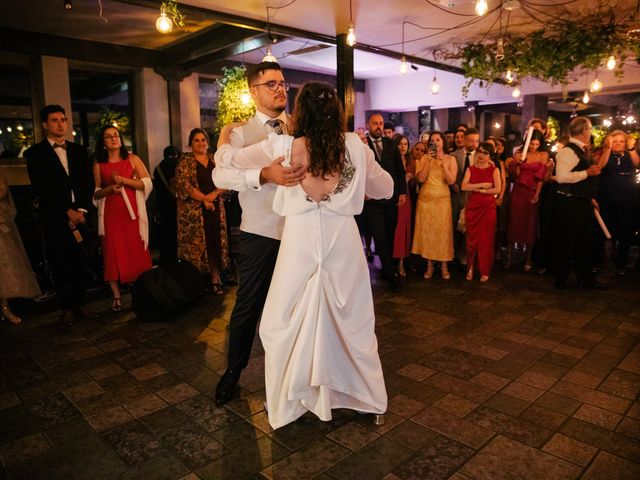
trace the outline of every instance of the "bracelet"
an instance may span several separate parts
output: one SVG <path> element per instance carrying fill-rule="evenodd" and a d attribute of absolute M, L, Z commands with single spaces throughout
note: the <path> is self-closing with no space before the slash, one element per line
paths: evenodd
<path fill-rule="evenodd" d="M 486 189 L 485 188 L 481 188 L 480 191 L 482 193 L 486 193 Z"/>

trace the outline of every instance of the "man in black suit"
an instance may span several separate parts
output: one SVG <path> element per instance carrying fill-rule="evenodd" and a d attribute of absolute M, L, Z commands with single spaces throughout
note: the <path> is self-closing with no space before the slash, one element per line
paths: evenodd
<path fill-rule="evenodd" d="M 39 216 L 44 235 L 47 256 L 51 266 L 54 283 L 63 311 L 62 322 L 69 325 L 73 324 L 76 314 L 88 318 L 97 318 L 96 314 L 85 305 L 84 295 L 85 289 L 83 278 L 87 268 L 87 260 L 80 243 L 82 239 L 81 231 L 86 222 L 86 216 L 92 204 L 94 185 L 91 162 L 85 148 L 77 144 L 65 141 L 67 129 L 67 120 L 65 111 L 60 105 L 46 105 L 41 112 L 42 126 L 46 134 L 46 139 L 28 149 L 24 154 L 27 161 L 27 167 L 32 186 L 39 199 Z"/>
<path fill-rule="evenodd" d="M 361 220 L 373 237 L 375 244 L 375 249 L 381 261 L 383 277 L 395 292 L 400 288 L 394 266 L 393 253 L 394 240 L 397 218 L 398 206 L 404 204 L 407 200 L 407 189 L 405 179 L 405 172 L 398 148 L 394 144 L 392 140 L 383 136 L 384 121 L 382 115 L 375 113 L 369 117 L 368 124 L 369 137 L 367 141 L 370 148 L 374 151 L 375 157 L 379 164 L 390 174 L 394 181 L 394 194 L 390 200 L 369 200 L 365 201 Z"/>

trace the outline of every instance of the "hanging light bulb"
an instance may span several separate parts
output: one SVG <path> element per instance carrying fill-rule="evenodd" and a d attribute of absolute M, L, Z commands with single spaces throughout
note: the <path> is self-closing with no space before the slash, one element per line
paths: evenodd
<path fill-rule="evenodd" d="M 505 55 L 504 50 L 504 42 L 502 38 L 501 38 L 497 40 L 496 53 L 496 60 L 500 61 L 504 59 Z"/>
<path fill-rule="evenodd" d="M 0 129 L 0 135 L 4 134 L 3 133 L 2 129 Z"/>
<path fill-rule="evenodd" d="M 514 80 L 514 76 L 512 71 L 510 69 L 506 71 L 505 78 L 505 79 L 507 83 L 511 84 Z"/>
<path fill-rule="evenodd" d="M 350 23 L 347 33 L 346 41 L 347 45 L 351 47 L 355 46 L 356 42 L 356 38 L 355 29 L 352 23 L 351 25 Z"/>
<path fill-rule="evenodd" d="M 400 71 L 401 74 L 406 74 L 408 70 L 408 64 L 407 66 L 406 56 L 403 55 L 401 58 Z"/>
<path fill-rule="evenodd" d="M 582 98 L 582 101 L 584 104 L 588 104 L 590 100 L 590 98 L 588 93 L 589 92 L 585 90 L 584 94 Z"/>
<path fill-rule="evenodd" d="M 512 92 L 512 97 L 514 98 L 518 98 L 521 96 L 521 92 L 518 86 L 516 85 Z"/>
<path fill-rule="evenodd" d="M 611 55 L 608 59 L 606 65 L 607 69 L 610 70 L 614 70 L 617 64 L 617 60 L 616 60 L 615 56 Z"/>
<path fill-rule="evenodd" d="M 477 0 L 475 6 L 475 12 L 478 16 L 482 16 L 486 14 L 488 10 L 488 4 L 486 0 Z"/>
<path fill-rule="evenodd" d="M 8 133 L 11 133 L 12 131 L 12 127 L 8 126 L 6 129 Z"/>
<path fill-rule="evenodd" d="M 440 90 L 440 85 L 437 81 L 435 70 L 434 69 L 434 74 L 431 87 L 431 94 L 434 95 L 438 95 Z"/>
<path fill-rule="evenodd" d="M 263 57 L 262 62 L 266 62 L 277 63 L 277 59 L 272 53 L 271 47 L 268 43 L 267 48 L 266 55 Z"/>
<path fill-rule="evenodd" d="M 240 100 L 243 105 L 249 105 L 251 98 L 250 94 L 246 91 L 243 91 L 240 96 Z"/>
<path fill-rule="evenodd" d="M 171 32 L 173 28 L 173 23 L 171 19 L 167 15 L 165 11 L 164 6 L 161 7 L 160 15 L 156 21 L 156 28 L 159 32 L 163 34 L 167 34 Z"/>
<path fill-rule="evenodd" d="M 18 131 L 23 131 L 24 127 L 20 124 L 18 124 L 16 128 L 17 128 Z"/>
<path fill-rule="evenodd" d="M 601 81 L 596 77 L 596 79 L 592 82 L 590 86 L 590 90 L 592 93 L 596 93 L 601 91 L 603 87 L 603 85 Z"/>

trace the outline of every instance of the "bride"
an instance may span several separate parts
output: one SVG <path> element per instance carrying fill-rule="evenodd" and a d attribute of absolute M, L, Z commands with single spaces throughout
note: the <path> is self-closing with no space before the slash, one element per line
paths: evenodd
<path fill-rule="evenodd" d="M 344 408 L 381 415 L 386 411 L 387 397 L 374 329 L 375 321 L 369 274 L 354 216 L 361 212 L 365 198 L 390 198 L 393 193 L 393 179 L 375 161 L 373 152 L 353 133 L 345 133 L 345 116 L 333 86 L 317 82 L 309 82 L 302 87 L 296 99 L 292 121 L 293 136 L 271 134 L 266 141 L 241 149 L 235 149 L 228 145 L 231 125 L 224 128 L 220 135 L 219 148 L 223 149 L 223 163 L 238 168 L 263 168 L 283 156 L 285 165 L 305 165 L 307 173 L 300 184 L 290 187 L 279 186 L 273 204 L 274 211 L 286 218 L 277 262 L 261 319 L 260 335 L 265 351 L 265 381 L 269 423 L 276 430 L 310 411 L 324 421 L 331 420 L 331 409 Z"/>

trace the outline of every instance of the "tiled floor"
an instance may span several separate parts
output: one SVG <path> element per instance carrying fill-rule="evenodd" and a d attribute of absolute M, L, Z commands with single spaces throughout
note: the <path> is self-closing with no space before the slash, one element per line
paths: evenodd
<path fill-rule="evenodd" d="M 27 312 L 24 326 L 0 325 L 0 479 L 280 479 L 569 479 L 640 479 L 640 272 L 612 280 L 611 291 L 552 290 L 550 278 L 517 270 L 497 271 L 489 283 L 467 282 L 458 272 L 449 283 L 437 278 L 426 282 L 417 274 L 410 275 L 399 295 L 375 286 L 378 338 L 390 404 L 384 427 L 374 427 L 369 417 L 341 410 L 326 424 L 309 415 L 275 432 L 269 428 L 264 408 L 263 355 L 256 346 L 250 365 L 241 378 L 241 397 L 221 409 L 212 402 L 214 388 L 225 366 L 226 328 L 234 298 L 232 290 L 223 299 L 208 296 L 173 323 L 143 324 L 130 311 L 65 328 L 55 322 L 57 313 Z M 94 300 L 94 308 L 107 310 L 108 299 Z"/>

